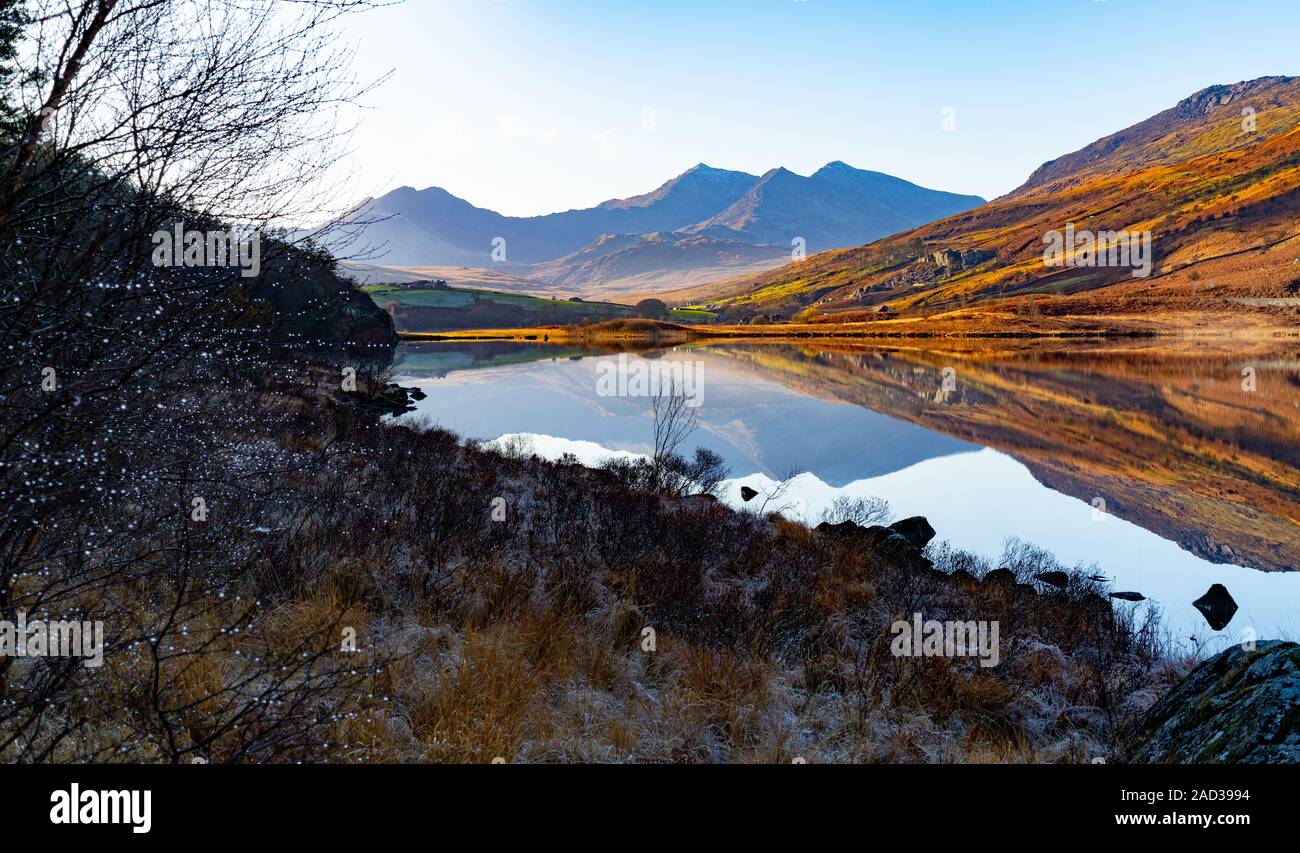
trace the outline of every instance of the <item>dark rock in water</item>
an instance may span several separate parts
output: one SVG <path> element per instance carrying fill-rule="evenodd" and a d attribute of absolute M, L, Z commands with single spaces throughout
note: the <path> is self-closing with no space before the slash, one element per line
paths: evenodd
<path fill-rule="evenodd" d="M 1016 584 L 1016 576 L 1010 569 L 1004 568 L 997 568 L 986 573 L 983 579 L 985 583 L 990 583 L 1012 585 Z"/>
<path fill-rule="evenodd" d="M 1130 591 L 1110 592 L 1110 598 L 1133 602 L 1143 601 L 1147 598 L 1141 593 Z"/>
<path fill-rule="evenodd" d="M 1036 574 L 1035 578 L 1044 583 L 1059 588 L 1065 588 L 1069 582 L 1069 577 L 1067 573 L 1063 571 L 1049 571 Z"/>
<path fill-rule="evenodd" d="M 418 388 L 405 388 L 395 383 L 389 383 L 368 396 L 355 392 L 331 392 L 330 399 L 337 405 L 350 407 L 368 412 L 396 416 L 412 411 L 416 408 L 413 401 L 425 399 L 427 395 Z"/>
<path fill-rule="evenodd" d="M 1201 664 L 1164 696 L 1146 713 L 1134 732 L 1129 761 L 1140 763 L 1300 763 L 1300 645 L 1281 641 L 1263 641 L 1250 651 L 1236 645 Z"/>
<path fill-rule="evenodd" d="M 1215 583 L 1211 586 L 1203 596 L 1193 602 L 1193 606 L 1200 611 L 1212 629 L 1216 631 L 1223 629 L 1230 623 L 1238 608 L 1237 604 L 1222 584 Z"/>
<path fill-rule="evenodd" d="M 935 536 L 936 532 L 924 516 L 915 516 L 901 520 L 889 525 L 889 529 L 902 536 L 918 550 L 922 550 Z"/>
<path fill-rule="evenodd" d="M 758 495 L 758 492 L 753 488 L 746 486 L 742 486 L 740 489 L 740 496 L 744 502 L 748 502 Z"/>

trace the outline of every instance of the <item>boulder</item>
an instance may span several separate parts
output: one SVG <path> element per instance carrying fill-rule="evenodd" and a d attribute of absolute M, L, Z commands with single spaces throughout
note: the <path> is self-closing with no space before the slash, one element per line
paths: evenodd
<path fill-rule="evenodd" d="M 814 528 L 817 532 L 835 539 L 861 539 L 869 528 L 863 528 L 851 521 L 846 520 L 835 524 L 823 521 Z"/>
<path fill-rule="evenodd" d="M 849 542 L 872 552 L 884 558 L 909 568 L 922 569 L 933 569 L 933 563 L 923 556 L 912 540 L 890 527 L 878 526 L 862 527 L 851 521 L 844 521 L 837 524 L 822 522 L 815 529 L 820 533 L 836 540 Z"/>
<path fill-rule="evenodd" d="M 1212 629 L 1216 631 L 1221 630 L 1229 624 L 1238 609 L 1238 605 L 1222 584 L 1215 583 L 1211 586 L 1204 595 L 1193 602 L 1193 606 L 1200 611 Z"/>
<path fill-rule="evenodd" d="M 740 494 L 742 501 L 747 502 L 751 500 L 758 495 L 758 491 L 748 486 L 741 486 L 740 490 Z"/>
<path fill-rule="evenodd" d="M 1202 663 L 1163 697 L 1144 716 L 1135 729 L 1128 760 L 1138 763 L 1300 763 L 1300 644 L 1280 641 L 1263 641 L 1252 650 L 1236 645 Z"/>
<path fill-rule="evenodd" d="M 1016 584 L 1016 576 L 1010 569 L 1004 568 L 997 568 L 986 573 L 983 578 L 984 583 L 989 583 L 1012 586 Z"/>
<path fill-rule="evenodd" d="M 918 550 L 923 550 L 926 546 L 935 536 L 936 532 L 924 516 L 914 516 L 892 523 L 888 529 L 902 536 Z"/>
<path fill-rule="evenodd" d="M 668 499 L 669 506 L 675 510 L 700 511 L 713 510 L 717 505 L 717 499 L 713 495 L 705 494 L 695 494 L 682 497 Z"/>

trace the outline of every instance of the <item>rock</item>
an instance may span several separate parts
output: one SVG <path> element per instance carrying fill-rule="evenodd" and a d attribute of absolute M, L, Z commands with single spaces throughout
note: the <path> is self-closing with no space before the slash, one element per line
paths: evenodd
<path fill-rule="evenodd" d="M 888 528 L 903 537 L 918 550 L 923 550 L 936 534 L 936 532 L 924 516 L 914 516 L 892 523 Z"/>
<path fill-rule="evenodd" d="M 1154 705 L 1135 728 L 1129 760 L 1138 763 L 1300 763 L 1300 644 L 1280 641 L 1266 641 L 1247 651 L 1238 644 L 1202 663 Z"/>
<path fill-rule="evenodd" d="M 1093 614 L 1097 619 L 1110 619 L 1113 615 L 1113 609 L 1110 601 L 1095 592 L 1086 592 L 1082 598 L 1081 602 L 1087 610 Z"/>
<path fill-rule="evenodd" d="M 935 266 L 951 270 L 958 270 L 973 267 L 995 256 L 994 252 L 986 250 L 977 250 L 971 249 L 960 251 L 948 249 L 942 249 L 930 253 L 929 260 Z"/>
<path fill-rule="evenodd" d="M 1237 604 L 1222 584 L 1215 583 L 1211 586 L 1203 596 L 1193 602 L 1193 606 L 1200 611 L 1212 629 L 1216 631 L 1223 629 L 1230 623 L 1238 608 Z"/>
<path fill-rule="evenodd" d="M 890 527 L 879 526 L 861 527 L 850 520 L 835 524 L 822 522 L 815 528 L 818 532 L 837 540 L 850 542 L 908 568 L 919 569 L 933 569 L 933 563 L 923 556 L 912 540 Z"/>
<path fill-rule="evenodd" d="M 818 532 L 833 538 L 860 538 L 866 530 L 853 522 L 847 520 L 836 524 L 832 524 L 824 521 L 818 524 L 814 529 Z"/>
<path fill-rule="evenodd" d="M 1036 574 L 1034 577 L 1038 580 L 1048 585 L 1063 589 L 1069 584 L 1069 577 L 1067 572 L 1056 570 L 1045 572 Z"/>
<path fill-rule="evenodd" d="M 1016 576 L 1010 569 L 1004 568 L 997 568 L 985 574 L 983 580 L 986 583 L 991 583 L 1003 585 L 1014 585 L 1016 582 Z"/>
<path fill-rule="evenodd" d="M 1110 593 L 1110 598 L 1133 602 L 1143 601 L 1147 598 L 1141 593 L 1130 591 L 1118 591 Z"/>
<path fill-rule="evenodd" d="M 957 569 L 951 573 L 951 578 L 964 583 L 974 581 L 977 579 L 972 574 L 964 569 Z"/>
<path fill-rule="evenodd" d="M 748 486 L 741 486 L 740 491 L 740 496 L 744 502 L 748 502 L 758 495 L 758 491 Z"/>
<path fill-rule="evenodd" d="M 712 509 L 716 505 L 717 500 L 713 495 L 705 494 L 695 494 L 678 498 L 670 499 L 670 506 L 675 509 L 700 510 Z"/>
<path fill-rule="evenodd" d="M 922 555 L 920 549 L 916 548 L 912 541 L 897 532 L 889 532 L 876 542 L 876 551 L 883 556 L 894 560 L 910 568 L 920 568 L 929 569 L 933 567 L 933 563 Z"/>

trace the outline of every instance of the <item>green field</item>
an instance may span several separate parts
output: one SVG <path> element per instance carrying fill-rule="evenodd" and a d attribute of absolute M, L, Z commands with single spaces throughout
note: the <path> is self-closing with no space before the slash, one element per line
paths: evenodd
<path fill-rule="evenodd" d="M 633 306 L 618 303 L 597 301 L 572 301 L 560 298 L 538 297 L 474 288 L 451 288 L 443 290 L 413 290 L 386 284 L 363 285 L 359 288 L 381 306 L 395 301 L 400 307 L 462 309 L 479 304 L 488 303 L 508 309 L 545 316 L 547 322 L 564 322 L 567 316 L 577 319 L 611 319 L 636 316 Z M 716 320 L 716 313 L 697 308 L 682 308 L 670 310 L 670 319 L 686 323 L 707 323 Z"/>

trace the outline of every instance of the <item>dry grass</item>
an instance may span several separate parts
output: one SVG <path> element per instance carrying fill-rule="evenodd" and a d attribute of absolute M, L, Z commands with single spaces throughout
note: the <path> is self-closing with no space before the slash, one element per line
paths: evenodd
<path fill-rule="evenodd" d="M 303 461 L 277 477 L 279 517 L 256 516 L 277 533 L 257 535 L 254 561 L 222 586 L 198 590 L 177 612 L 185 647 L 161 665 L 153 691 L 157 655 L 116 652 L 99 675 L 80 677 L 59 703 L 75 713 L 45 722 L 45 732 L 71 722 L 78 732 L 46 760 L 83 760 L 105 744 L 124 744 L 104 760 L 312 761 L 379 762 L 707 762 L 1084 761 L 1110 750 L 1126 724 L 1159 693 L 1164 665 L 1158 643 L 1140 627 L 1123 622 L 1080 574 L 1065 593 L 1050 595 L 964 579 L 957 568 L 981 574 L 992 566 L 958 553 L 935 553 L 938 571 L 910 568 L 864 546 L 831 539 L 794 522 L 631 489 L 618 472 L 483 452 L 442 431 L 378 425 L 372 416 L 281 401 L 295 415 L 280 425 L 275 449 Z M 999 620 L 1001 664 L 984 669 L 971 659 L 894 657 L 889 625 L 915 611 L 934 619 Z M 1021 548 L 1005 560 L 1022 578 L 1055 564 L 1045 555 Z M 155 630 L 158 601 L 140 594 L 135 612 L 142 632 Z M 506 498 L 509 521 L 492 521 L 492 500 Z M 358 639 L 356 652 L 340 646 L 350 632 Z M 654 629 L 654 649 L 644 646 L 646 626 Z M 236 532 L 222 547 L 241 548 Z"/>

